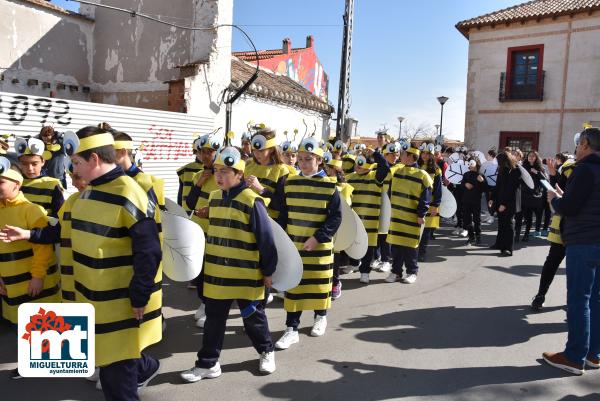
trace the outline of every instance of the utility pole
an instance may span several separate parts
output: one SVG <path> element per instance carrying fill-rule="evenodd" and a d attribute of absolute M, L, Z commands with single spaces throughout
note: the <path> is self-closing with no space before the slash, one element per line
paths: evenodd
<path fill-rule="evenodd" d="M 345 11 L 343 19 L 344 25 L 344 30 L 341 63 L 339 86 L 336 133 L 336 138 L 345 140 L 348 138 L 342 138 L 342 134 L 344 130 L 349 111 L 350 95 L 350 81 L 351 61 L 352 39 L 354 0 L 345 0 Z"/>

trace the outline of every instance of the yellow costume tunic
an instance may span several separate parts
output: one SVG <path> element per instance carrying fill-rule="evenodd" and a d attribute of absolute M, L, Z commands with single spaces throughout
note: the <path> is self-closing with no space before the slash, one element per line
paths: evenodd
<path fill-rule="evenodd" d="M 395 171 L 391 184 L 391 198 L 392 214 L 390 228 L 387 238 L 387 242 L 393 245 L 398 245 L 413 248 L 417 248 L 420 240 L 420 226 L 417 221 L 418 217 L 417 210 L 420 198 L 424 190 L 432 187 L 433 182 L 429 174 L 417 167 L 405 166 Z"/>
<path fill-rule="evenodd" d="M 430 211 L 427 211 L 425 218 L 425 228 L 432 228 L 436 229 L 440 227 L 440 218 L 439 213 L 432 217 Z M 435 184 L 436 180 L 441 180 L 442 175 L 442 171 L 437 165 L 434 173 L 428 173 L 431 178 L 433 183 Z M 433 192 L 431 200 L 430 205 L 440 205 L 441 199 L 436 198 Z"/>
<path fill-rule="evenodd" d="M 34 244 L 27 241 L 17 241 L 10 243 L 0 242 L 0 276 L 6 288 L 7 295 L 2 297 L 2 316 L 12 323 L 18 324 L 18 306 L 23 303 L 30 302 L 60 302 L 58 267 L 55 262 L 53 245 L 39 244 Z M 10 225 L 19 227 L 28 230 L 47 226 L 48 220 L 43 209 L 27 200 L 23 194 L 19 193 L 17 197 L 11 200 L 0 201 L 0 226 Z M 39 295 L 31 297 L 27 294 L 29 283 L 32 277 L 43 279 L 43 289 Z"/>
<path fill-rule="evenodd" d="M 561 236 L 560 230 L 561 216 L 557 214 L 553 214 L 552 217 L 548 235 L 547 239 L 551 242 L 557 244 L 564 245 Z M 559 173 L 567 178 L 569 178 L 575 167 L 575 162 L 568 159 L 562 166 L 561 173 Z"/>
<path fill-rule="evenodd" d="M 183 166 L 177 170 L 177 174 L 180 182 L 182 186 L 182 203 L 181 205 L 187 213 L 191 211 L 186 204 L 186 199 L 193 185 L 192 179 L 195 174 L 202 169 L 202 163 L 195 161 Z"/>
<path fill-rule="evenodd" d="M 360 218 L 365 228 L 368 235 L 368 246 L 377 246 L 377 239 L 379 223 L 379 219 L 381 204 L 381 194 L 383 185 L 376 182 L 376 170 L 372 170 L 367 173 L 361 175 L 355 172 L 350 174 L 346 177 L 347 183 L 353 187 L 352 198 L 352 208 Z"/>
<path fill-rule="evenodd" d="M 304 269 L 301 281 L 299 285 L 285 293 L 284 308 L 287 312 L 295 312 L 305 310 L 324 310 L 329 308 L 331 304 L 331 294 L 333 271 L 333 242 L 319 243 L 314 251 L 306 251 L 302 250 L 304 243 L 320 228 L 327 218 L 329 204 L 334 194 L 337 190 L 334 182 L 325 177 L 306 177 L 298 175 L 287 178 L 284 188 L 288 217 L 286 231 L 298 250 L 303 262 Z"/>
<path fill-rule="evenodd" d="M 43 176 L 41 177 L 30 179 L 24 179 L 21 190 L 25 196 L 29 201 L 38 205 L 45 209 L 48 215 L 52 214 L 52 197 L 56 187 L 60 188 L 61 192 L 63 191 L 62 186 L 59 180 L 55 178 Z"/>
<path fill-rule="evenodd" d="M 73 261 L 71 233 L 71 211 L 75 201 L 79 199 L 80 191 L 71 195 L 65 202 L 59 211 L 58 216 L 60 224 L 60 261 L 61 283 L 62 302 L 71 302 L 75 301 L 75 292 L 73 274 Z"/>
<path fill-rule="evenodd" d="M 195 206 L 195 209 L 198 210 L 204 207 L 209 206 L 209 196 L 211 192 L 219 189 L 216 183 L 215 179 L 214 174 L 208 179 L 207 179 L 200 189 L 200 193 Z M 202 218 L 197 216 L 193 213 L 191 220 L 200 225 L 204 232 L 207 233 L 209 228 L 209 222 L 208 218 Z M 203 170 L 201 170 L 195 174 L 192 181 L 194 186 L 196 185 L 202 174 Z"/>
<path fill-rule="evenodd" d="M 257 177 L 262 186 L 266 188 L 271 194 L 275 193 L 278 181 L 283 177 L 289 175 L 289 171 L 285 164 L 276 164 L 264 166 L 254 162 L 252 163 L 247 163 L 244 172 L 245 179 L 246 177 L 253 176 Z M 279 216 L 279 212 L 271 208 L 267 208 L 268 215 L 275 220 Z"/>
<path fill-rule="evenodd" d="M 90 185 L 82 192 L 78 201 L 74 203 L 71 214 L 74 281 L 76 302 L 89 302 L 95 307 L 96 317 L 96 365 L 104 366 L 121 360 L 139 358 L 143 349 L 161 340 L 162 332 L 161 310 L 162 296 L 161 286 L 162 276 L 160 269 L 156 273 L 154 285 L 141 322 L 134 319 L 129 292 L 129 287 L 133 274 L 133 262 L 132 239 L 129 233 L 130 228 L 139 221 L 148 218 L 155 218 L 155 203 L 149 200 L 145 191 L 130 177 L 122 175 L 111 181 L 94 186 Z"/>

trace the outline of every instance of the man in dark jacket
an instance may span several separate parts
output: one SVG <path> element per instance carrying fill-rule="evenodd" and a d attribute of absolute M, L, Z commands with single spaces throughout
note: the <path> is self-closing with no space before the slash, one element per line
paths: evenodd
<path fill-rule="evenodd" d="M 575 141 L 577 145 L 576 154 L 577 164 L 569 179 L 567 188 L 564 193 L 557 186 L 557 193 L 549 191 L 548 198 L 556 212 L 562 216 L 561 233 L 566 250 L 567 304 L 568 337 L 564 352 L 558 353 L 544 352 L 543 359 L 551 365 L 580 376 L 584 371 L 584 367 L 600 368 L 600 344 L 600 128 L 586 128 Z"/>

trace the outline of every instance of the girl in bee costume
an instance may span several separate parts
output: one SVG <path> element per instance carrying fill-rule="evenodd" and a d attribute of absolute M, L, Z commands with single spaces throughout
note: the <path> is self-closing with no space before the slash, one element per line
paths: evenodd
<path fill-rule="evenodd" d="M 434 231 L 440 227 L 440 218 L 438 214 L 438 209 L 441 202 L 442 192 L 442 171 L 438 166 L 434 157 L 435 145 L 423 143 L 420 148 L 421 152 L 420 164 L 420 168 L 427 172 L 433 181 L 432 194 L 428 210 L 425 217 L 425 226 L 420 241 L 418 255 L 418 261 L 424 262 L 428 243 Z"/>
<path fill-rule="evenodd" d="M 137 400 L 138 386 L 143 386 L 158 373 L 159 362 L 141 352 L 148 346 L 161 340 L 162 332 L 161 328 L 162 280 L 159 264 L 162 257 L 158 230 L 154 217 L 157 206 L 140 186 L 115 164 L 116 158 L 113 135 L 97 127 L 85 127 L 72 136 L 65 135 L 65 150 L 71 157 L 75 173 L 90 183 L 73 205 L 71 212 L 71 219 L 74 285 L 76 302 L 88 302 L 94 306 L 96 315 L 96 364 L 101 367 L 100 379 L 106 400 Z"/>
<path fill-rule="evenodd" d="M 202 163 L 200 159 L 200 149 L 199 142 L 200 138 L 198 138 L 192 142 L 192 147 L 195 160 L 177 169 L 177 173 L 179 181 L 179 186 L 177 199 L 177 203 L 184 208 L 185 211 L 189 213 L 192 209 L 187 206 L 186 199 L 193 185 L 192 181 L 194 174 L 202 169 Z"/>
<path fill-rule="evenodd" d="M 285 180 L 289 173 L 289 170 L 283 162 L 281 155 L 276 143 L 276 132 L 268 128 L 261 128 L 252 136 L 251 143 L 252 148 L 253 162 L 249 163 L 244 172 L 247 185 L 258 194 L 265 198 L 281 197 Z M 270 205 L 268 208 L 269 216 L 276 219 L 280 213 Z"/>
<path fill-rule="evenodd" d="M 284 308 L 287 313 L 286 324 L 287 328 L 283 336 L 275 345 L 277 349 L 285 349 L 299 341 L 298 328 L 302 311 L 313 310 L 316 318 L 310 335 L 323 336 L 327 324 L 326 313 L 331 304 L 333 249 L 332 238 L 341 224 L 341 211 L 340 196 L 335 183 L 327 177 L 324 171 L 319 169 L 324 153 L 315 138 L 309 137 L 302 141 L 299 148 L 298 162 L 301 170 L 300 175 L 288 177 L 284 187 L 284 199 L 282 200 L 280 222 L 298 249 L 304 265 L 304 271 L 300 284 L 285 293 Z"/>
<path fill-rule="evenodd" d="M 272 230 L 264 203 L 261 197 L 248 188 L 243 178 L 245 164 L 239 152 L 234 147 L 226 147 L 218 154 L 214 164 L 215 177 L 219 190 L 211 192 L 209 200 L 209 225 L 206 244 L 204 290 L 207 318 L 205 323 L 201 349 L 194 367 L 180 374 L 185 382 L 194 382 L 207 378 L 215 378 L 221 375 L 221 369 L 218 361 L 222 347 L 227 319 L 232 302 L 236 300 L 243 319 L 245 331 L 260 355 L 259 370 L 264 373 L 271 373 L 275 371 L 274 349 L 264 308 L 264 286 L 270 287 L 277 263 L 277 256 Z"/>

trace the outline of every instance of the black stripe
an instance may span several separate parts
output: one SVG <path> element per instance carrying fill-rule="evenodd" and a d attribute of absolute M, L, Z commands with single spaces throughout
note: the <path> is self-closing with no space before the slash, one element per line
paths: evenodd
<path fill-rule="evenodd" d="M 304 243 L 311 237 L 307 236 L 299 236 L 288 234 L 292 242 Z"/>
<path fill-rule="evenodd" d="M 33 257 L 33 251 L 32 249 L 28 249 L 26 250 L 17 252 L 9 253 L 4 253 L 0 254 L 0 262 L 12 262 L 16 261 L 30 257 Z"/>
<path fill-rule="evenodd" d="M 27 281 L 29 281 L 32 277 L 30 273 L 31 272 L 26 272 L 24 273 L 23 273 L 11 276 L 6 276 L 2 277 L 4 284 L 8 285 L 12 285 Z"/>
<path fill-rule="evenodd" d="M 224 247 L 241 249 L 249 251 L 254 251 L 258 249 L 257 243 L 250 243 L 240 240 L 224 238 L 213 236 L 207 237 L 207 243 L 215 245 Z"/>
<path fill-rule="evenodd" d="M 185 187 L 192 187 L 193 185 L 193 183 L 191 182 L 184 182 L 183 185 Z"/>
<path fill-rule="evenodd" d="M 66 248 L 71 248 L 72 246 L 72 242 L 71 238 L 61 238 L 60 245 L 61 247 Z"/>
<path fill-rule="evenodd" d="M 326 299 L 330 297 L 331 296 L 331 292 L 323 293 L 309 293 L 297 294 L 293 294 L 286 292 L 285 297 L 291 300 L 295 300 L 316 299 Z"/>
<path fill-rule="evenodd" d="M 364 215 L 357 213 L 361 220 L 371 221 L 374 220 L 379 220 L 379 216 L 374 216 Z"/>
<path fill-rule="evenodd" d="M 275 189 L 277 184 L 276 182 L 267 178 L 263 178 L 257 177 L 260 183 L 264 186 L 271 187 L 268 189 Z"/>
<path fill-rule="evenodd" d="M 139 221 L 147 217 L 153 217 L 153 214 L 148 214 L 148 215 L 144 213 L 139 209 L 130 201 L 126 197 L 97 190 L 85 190 L 80 194 L 80 199 L 86 199 L 120 206 L 124 208 L 133 216 L 135 220 Z M 150 213 L 150 207 L 147 212 Z M 152 213 L 153 213 L 154 209 L 153 208 Z"/>
<path fill-rule="evenodd" d="M 264 286 L 263 280 L 240 279 L 226 278 L 216 277 L 204 274 L 204 283 L 210 284 L 218 286 L 231 287 L 245 287 L 260 288 Z"/>
<path fill-rule="evenodd" d="M 333 279 L 329 278 L 312 278 L 310 279 L 302 279 L 299 284 L 299 286 L 304 285 L 321 285 L 325 284 L 326 285 L 331 283 Z"/>
<path fill-rule="evenodd" d="M 354 189 L 352 193 L 353 196 L 358 195 L 363 195 L 379 197 L 381 196 L 381 192 L 377 192 L 368 190 L 358 190 Z"/>
<path fill-rule="evenodd" d="M 119 288 L 111 290 L 98 291 L 89 289 L 79 282 L 75 280 L 74 286 L 76 290 L 88 300 L 99 302 L 111 301 L 121 299 L 129 299 L 129 288 Z M 162 282 L 158 282 L 153 284 L 151 292 L 154 293 L 162 288 Z"/>
<path fill-rule="evenodd" d="M 330 256 L 333 254 L 333 250 L 316 250 L 310 251 L 300 250 L 298 251 L 301 257 L 323 257 Z"/>
<path fill-rule="evenodd" d="M 113 322 L 109 323 L 97 324 L 95 326 L 95 332 L 98 336 L 98 334 L 105 334 L 117 331 L 124 330 L 132 328 L 140 327 L 141 323 L 152 320 L 161 316 L 162 314 L 161 308 L 157 308 L 159 309 L 144 314 L 143 319 L 140 321 L 134 318 Z"/>
<path fill-rule="evenodd" d="M 234 268 L 238 268 L 257 269 L 258 267 L 258 262 L 248 260 L 232 258 L 226 258 L 218 256 L 206 254 L 205 257 L 205 263 L 212 263 L 217 265 L 230 267 Z"/>
<path fill-rule="evenodd" d="M 323 264 L 325 265 L 317 264 L 303 264 L 303 270 L 306 271 L 325 271 L 333 269 L 331 264 Z"/>
<path fill-rule="evenodd" d="M 64 275 L 73 275 L 73 266 L 63 265 L 61 265 L 61 274 Z"/>
<path fill-rule="evenodd" d="M 388 236 L 389 235 L 400 237 L 404 237 L 414 239 L 420 240 L 420 235 L 415 235 L 403 232 L 395 231 L 391 230 L 388 232 Z"/>
<path fill-rule="evenodd" d="M 234 200 L 213 199 L 210 203 L 209 207 L 218 207 L 233 208 L 246 214 L 252 214 L 252 207 L 234 199 Z"/>
<path fill-rule="evenodd" d="M 318 214 L 327 214 L 329 209 L 325 208 L 319 208 L 304 206 L 300 206 L 290 205 L 286 208 L 288 209 L 288 213 L 297 213 Z"/>
<path fill-rule="evenodd" d="M 73 251 L 73 260 L 87 267 L 97 269 L 112 268 L 117 267 L 128 266 L 132 265 L 133 261 L 132 255 L 112 257 L 95 258 Z"/>
<path fill-rule="evenodd" d="M 378 232 L 378 228 L 365 228 L 365 231 L 368 233 L 376 233 Z"/>
<path fill-rule="evenodd" d="M 201 198 L 206 199 L 208 199 L 210 195 L 210 193 L 208 192 L 201 191 L 198 196 Z"/>
<path fill-rule="evenodd" d="M 30 186 L 23 185 L 20 190 L 25 194 L 36 195 L 40 195 L 52 197 L 54 190 L 54 188 L 47 189 L 45 188 L 30 187 Z"/>
<path fill-rule="evenodd" d="M 416 227 L 420 227 L 419 223 L 415 222 L 412 222 L 398 218 L 392 217 L 390 222 L 394 222 L 410 226 Z"/>
<path fill-rule="evenodd" d="M 381 206 L 378 204 L 374 204 L 362 202 L 352 202 L 352 208 L 358 208 L 360 207 L 372 209 L 380 209 Z"/>
<path fill-rule="evenodd" d="M 394 178 L 400 179 L 404 179 L 410 181 L 423 185 L 423 182 L 421 178 L 402 174 L 401 172 L 397 172 L 394 176 Z"/>
<path fill-rule="evenodd" d="M 286 181 L 286 185 L 301 186 L 315 187 L 322 188 L 328 188 L 332 189 L 335 188 L 336 183 L 328 181 L 322 180 L 303 179 L 300 178 L 296 179 L 291 179 Z"/>
<path fill-rule="evenodd" d="M 62 297 L 64 300 L 75 301 L 75 292 L 71 291 L 62 290 Z"/>
<path fill-rule="evenodd" d="M 392 195 L 395 196 L 402 198 L 409 199 L 413 200 L 420 201 L 420 198 L 413 195 L 402 193 L 396 191 L 392 191 Z"/>
<path fill-rule="evenodd" d="M 33 201 L 31 202 L 39 206 L 46 210 L 51 210 L 52 206 L 52 204 L 51 203 L 41 202 L 33 202 Z"/>
<path fill-rule="evenodd" d="M 96 235 L 103 237 L 116 238 L 124 238 L 129 236 L 129 229 L 126 227 L 112 227 L 88 221 L 85 221 L 77 219 L 72 219 L 72 230 L 76 230 Z"/>
<path fill-rule="evenodd" d="M 249 224 L 243 223 L 239 221 L 230 219 L 224 219 L 212 217 L 209 220 L 209 224 L 212 226 L 224 227 L 225 228 L 239 229 L 245 231 L 251 231 L 251 225 Z"/>
<path fill-rule="evenodd" d="M 287 224 L 289 225 L 303 227 L 316 228 L 320 228 L 324 223 L 325 222 L 312 221 L 297 219 L 295 219 L 289 218 Z"/>
<path fill-rule="evenodd" d="M 395 209 L 411 213 L 416 215 L 417 213 L 417 209 L 415 208 L 409 208 L 405 207 L 392 203 L 392 208 Z"/>
<path fill-rule="evenodd" d="M 328 201 L 332 198 L 333 194 L 308 193 L 306 192 L 287 192 L 285 197 L 297 199 L 313 200 Z"/>
<path fill-rule="evenodd" d="M 48 275 L 55 273 L 58 271 L 58 265 L 56 264 L 53 265 L 48 267 L 46 273 Z"/>
<path fill-rule="evenodd" d="M 54 287 L 42 290 L 37 296 L 33 297 L 26 294 L 21 296 L 10 298 L 3 296 L 3 299 L 8 305 L 13 306 L 19 305 L 25 303 L 30 302 L 56 294 L 59 290 L 59 285 L 54 286 Z"/>
<path fill-rule="evenodd" d="M 558 229 L 550 227 L 549 230 L 550 232 L 555 234 L 557 235 L 561 235 L 560 229 Z"/>
<path fill-rule="evenodd" d="M 71 212 L 64 212 L 63 215 L 63 221 L 70 221 L 71 219 Z"/>

